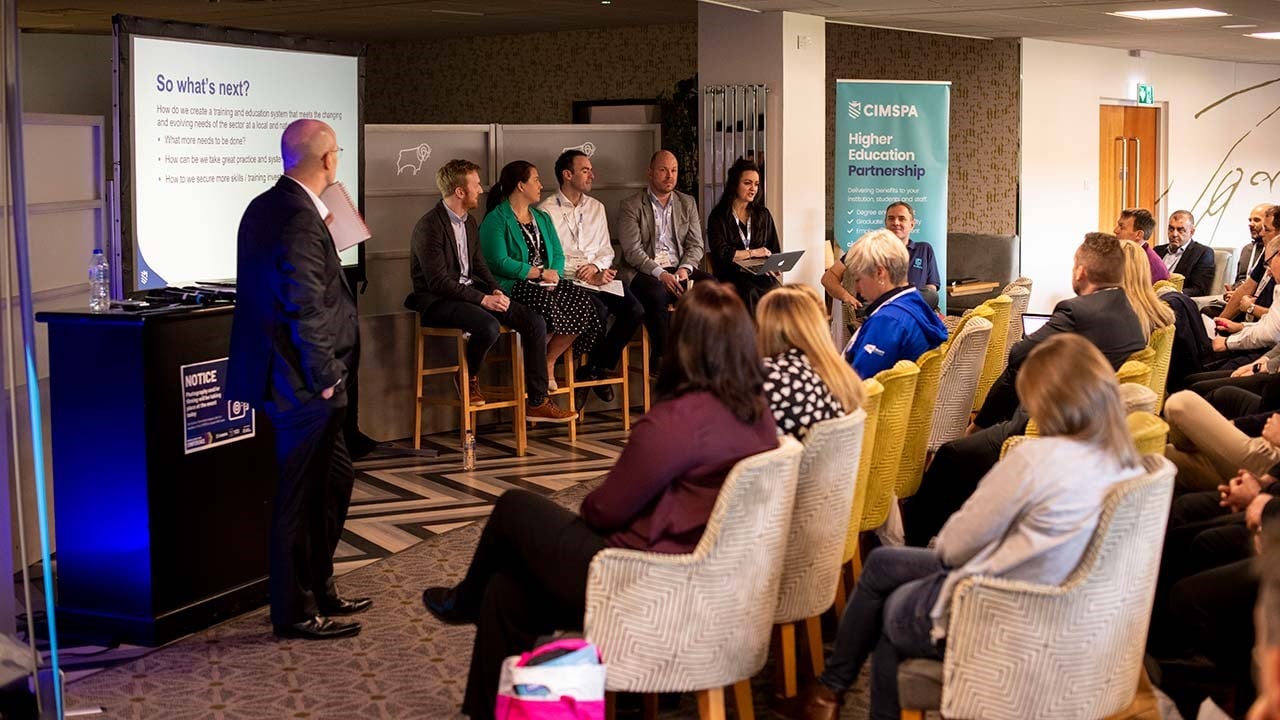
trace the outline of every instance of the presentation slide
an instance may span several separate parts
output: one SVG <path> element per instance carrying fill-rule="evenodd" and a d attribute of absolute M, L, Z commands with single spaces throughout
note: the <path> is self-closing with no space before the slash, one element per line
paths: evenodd
<path fill-rule="evenodd" d="M 133 264 L 132 288 L 145 289 L 235 277 L 239 218 L 250 201 L 277 181 L 282 172 L 280 144 L 281 130 L 298 118 L 316 118 L 334 127 L 341 152 L 338 177 L 354 200 L 359 197 L 358 61 L 357 57 L 132 36 L 131 40 Z M 342 253 L 343 264 L 356 265 L 358 249 L 353 247 Z"/>

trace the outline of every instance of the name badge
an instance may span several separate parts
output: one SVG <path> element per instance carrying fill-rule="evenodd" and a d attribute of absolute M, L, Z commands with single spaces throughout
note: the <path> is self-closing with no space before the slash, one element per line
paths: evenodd
<path fill-rule="evenodd" d="M 668 252 L 664 250 L 659 250 L 655 258 L 655 262 L 662 267 L 670 267 L 675 265 L 675 261 L 670 256 Z"/>

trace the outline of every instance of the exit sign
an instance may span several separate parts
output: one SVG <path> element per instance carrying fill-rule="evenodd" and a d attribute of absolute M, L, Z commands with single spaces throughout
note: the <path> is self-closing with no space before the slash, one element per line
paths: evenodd
<path fill-rule="evenodd" d="M 1137 87 L 1137 102 L 1141 105 L 1154 105 L 1154 91 L 1152 85 L 1144 83 L 1139 83 Z"/>

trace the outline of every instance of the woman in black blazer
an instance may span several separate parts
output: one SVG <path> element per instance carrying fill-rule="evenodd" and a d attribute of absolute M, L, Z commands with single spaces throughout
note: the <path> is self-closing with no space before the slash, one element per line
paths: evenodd
<path fill-rule="evenodd" d="M 752 313 L 759 298 L 766 292 L 778 286 L 781 280 L 777 273 L 757 275 L 739 266 L 736 262 L 754 258 L 764 258 L 781 250 L 774 221 L 759 192 L 761 173 L 753 161 L 740 158 L 729 169 L 724 192 L 708 219 L 707 233 L 713 272 L 718 281 L 731 284 Z"/>

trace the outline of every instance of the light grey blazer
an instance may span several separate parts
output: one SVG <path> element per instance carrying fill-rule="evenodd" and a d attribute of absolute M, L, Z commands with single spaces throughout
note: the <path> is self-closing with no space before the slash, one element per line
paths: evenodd
<path fill-rule="evenodd" d="M 654 215 L 647 188 L 623 200 L 620 206 L 619 229 L 619 241 L 621 252 L 619 274 L 624 282 L 630 283 L 637 273 L 651 275 L 658 266 L 654 259 L 656 252 L 656 236 Z M 675 204 L 672 215 L 675 235 L 682 248 L 682 254 L 677 265 L 686 265 L 698 270 L 705 252 L 701 218 L 694 197 L 674 190 L 672 200 Z"/>

